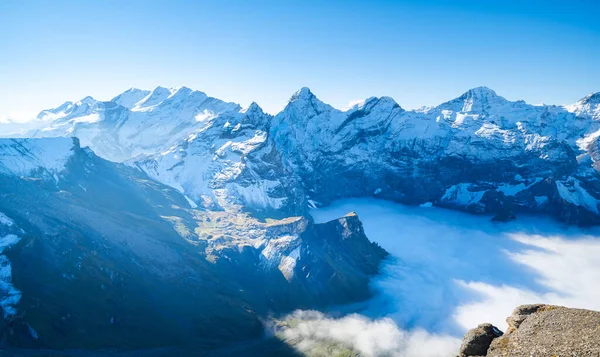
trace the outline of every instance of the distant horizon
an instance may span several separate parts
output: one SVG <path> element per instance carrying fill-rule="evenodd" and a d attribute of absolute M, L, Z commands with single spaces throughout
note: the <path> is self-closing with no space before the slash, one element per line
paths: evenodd
<path fill-rule="evenodd" d="M 399 0 L 349 1 L 333 0 L 326 3 L 266 0 L 217 2 L 176 0 L 168 3 L 133 0 L 125 2 L 107 1 L 102 3 L 61 0 L 50 2 L 39 0 L 17 1 L 0 1 L 0 32 L 11 35 L 0 37 L 0 46 L 5 54 L 0 61 L 0 122 L 30 120 L 43 110 L 88 96 L 108 101 L 122 88 L 145 88 L 185 86 L 203 91 L 213 97 L 247 106 L 254 101 L 271 115 L 283 109 L 290 95 L 303 86 L 309 87 L 320 99 L 338 109 L 347 108 L 351 103 L 370 97 L 390 96 L 406 110 L 434 106 L 478 86 L 488 86 L 510 101 L 523 100 L 531 104 L 567 105 L 600 90 L 600 24 L 594 16 L 600 12 L 600 3 L 589 0 L 560 1 L 556 0 L 496 1 L 461 0 L 450 3 L 439 0 Z"/>

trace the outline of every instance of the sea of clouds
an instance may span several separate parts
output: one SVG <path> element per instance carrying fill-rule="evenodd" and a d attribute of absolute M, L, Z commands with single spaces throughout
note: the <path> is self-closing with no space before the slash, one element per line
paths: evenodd
<path fill-rule="evenodd" d="M 382 265 L 382 274 L 373 280 L 374 297 L 367 303 L 345 308 L 356 313 L 340 315 L 340 311 L 332 311 L 328 314 L 312 311 L 296 311 L 294 317 L 304 321 L 283 332 L 286 337 L 300 342 L 295 347 L 307 351 L 321 340 L 335 341 L 349 345 L 367 356 L 444 357 L 455 356 L 465 331 L 484 322 L 490 322 L 502 329 L 506 328 L 505 320 L 517 305 L 529 303 L 546 303 L 600 310 L 600 230 L 569 227 L 550 219 L 535 217 L 520 217 L 515 221 L 507 223 L 492 222 L 489 218 L 436 208 L 411 207 L 375 199 L 350 199 L 336 202 L 325 208 L 316 209 L 310 212 L 317 223 L 337 218 L 351 211 L 357 212 L 364 225 L 367 236 L 387 250 L 392 256 Z"/>

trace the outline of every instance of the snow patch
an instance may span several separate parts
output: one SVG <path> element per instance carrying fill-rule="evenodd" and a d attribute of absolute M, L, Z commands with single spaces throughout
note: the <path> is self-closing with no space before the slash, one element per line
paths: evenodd
<path fill-rule="evenodd" d="M 184 197 L 190 205 L 194 209 L 198 207 L 198 205 L 186 195 L 184 195 Z"/>
<path fill-rule="evenodd" d="M 579 180 L 571 178 L 569 180 L 561 182 L 562 181 L 556 181 L 557 188 L 560 196 L 565 200 L 577 206 L 583 207 L 595 213 L 599 213 L 598 206 L 598 200 L 589 194 L 580 184 Z"/>
<path fill-rule="evenodd" d="M 216 115 L 214 112 L 207 109 L 204 110 L 204 111 L 194 117 L 197 122 L 207 121 L 216 117 Z"/>
<path fill-rule="evenodd" d="M 9 226 L 9 227 L 13 225 L 14 223 L 15 222 L 4 214 L 5 213 L 0 212 L 0 225 Z"/>
<path fill-rule="evenodd" d="M 446 190 L 445 194 L 442 196 L 441 200 L 447 202 L 455 203 L 455 204 L 467 206 L 471 204 L 478 203 L 484 195 L 485 191 L 469 191 L 473 184 L 464 183 L 452 186 Z"/>
<path fill-rule="evenodd" d="M 297 262 L 300 258 L 300 252 L 301 246 L 297 246 L 289 255 L 282 257 L 278 268 L 284 276 L 286 280 L 291 281 L 294 276 L 294 271 Z"/>
<path fill-rule="evenodd" d="M 507 196 L 514 196 L 520 192 L 525 190 L 529 188 L 535 184 L 543 180 L 541 179 L 543 178 L 536 178 L 534 181 L 528 184 L 523 182 L 515 185 L 507 184 L 503 184 L 499 186 L 498 186 L 497 190 L 498 192 L 502 192 Z"/>

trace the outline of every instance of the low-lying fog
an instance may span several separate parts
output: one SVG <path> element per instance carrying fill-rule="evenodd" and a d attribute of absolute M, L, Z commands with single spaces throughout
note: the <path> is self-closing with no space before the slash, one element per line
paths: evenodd
<path fill-rule="evenodd" d="M 359 313 L 339 318 L 308 311 L 295 312 L 306 321 L 285 333 L 304 340 L 298 348 L 308 348 L 313 341 L 325 338 L 349 343 L 366 355 L 377 356 L 456 356 L 463 333 L 483 322 L 490 322 L 502 329 L 506 328 L 505 319 L 517 305 L 528 303 L 547 303 L 600 310 L 600 230 L 567 227 L 553 220 L 536 217 L 520 217 L 515 221 L 507 223 L 491 222 L 489 218 L 435 208 L 409 207 L 376 199 L 350 199 L 336 202 L 329 207 L 313 210 L 311 214 L 317 222 L 328 221 L 352 211 L 357 212 L 364 225 L 367 236 L 385 248 L 392 256 L 383 266 L 381 275 L 373 280 L 374 298 L 365 304 L 357 306 Z"/>

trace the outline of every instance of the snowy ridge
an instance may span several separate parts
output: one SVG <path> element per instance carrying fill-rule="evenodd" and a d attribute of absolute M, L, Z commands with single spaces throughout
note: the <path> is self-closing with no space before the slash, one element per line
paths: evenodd
<path fill-rule="evenodd" d="M 132 88 L 106 102 L 99 102 L 89 97 L 76 103 L 68 102 L 57 108 L 44 111 L 37 117 L 41 120 L 52 120 L 49 125 L 25 134 L 26 137 L 45 137 L 74 136 L 79 138 L 82 146 L 88 146 L 102 157 L 111 161 L 123 162 L 139 155 L 158 154 L 191 134 L 202 126 L 201 120 L 197 119 L 198 115 L 203 113 L 214 116 L 229 112 L 237 112 L 242 108 L 234 103 L 228 103 L 209 97 L 203 92 L 192 90 L 186 87 L 168 89 L 163 87 L 158 87 L 152 91 L 148 91 Z"/>

